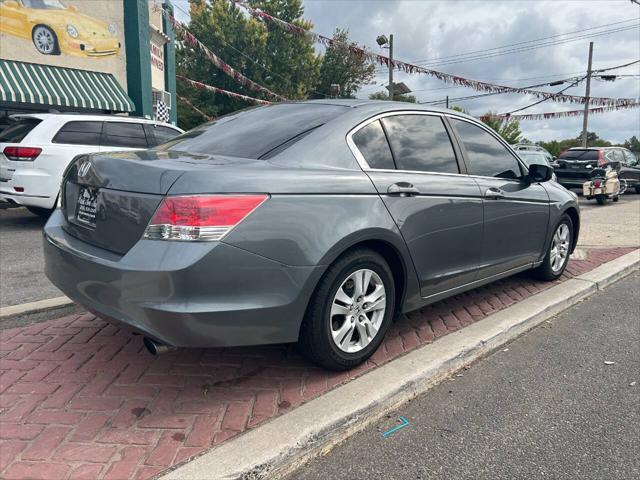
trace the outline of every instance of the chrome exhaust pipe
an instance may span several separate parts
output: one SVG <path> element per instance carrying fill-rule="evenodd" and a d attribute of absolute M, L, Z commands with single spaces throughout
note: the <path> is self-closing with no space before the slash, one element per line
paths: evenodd
<path fill-rule="evenodd" d="M 152 339 L 148 337 L 144 337 L 143 341 L 146 348 L 151 355 L 157 356 L 169 352 L 173 351 L 177 349 L 177 347 L 175 347 L 157 342 Z"/>

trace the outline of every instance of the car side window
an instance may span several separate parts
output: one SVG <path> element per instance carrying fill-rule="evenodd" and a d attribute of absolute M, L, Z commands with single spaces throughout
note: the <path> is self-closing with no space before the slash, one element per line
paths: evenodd
<path fill-rule="evenodd" d="M 380 122 L 376 120 L 367 125 L 356 132 L 352 135 L 352 139 L 358 149 L 363 156 L 370 168 L 381 169 L 395 169 L 394 161 L 391 152 L 385 133 Z"/>
<path fill-rule="evenodd" d="M 181 135 L 179 131 L 171 128 L 159 125 L 151 125 L 151 131 L 153 132 L 154 140 L 152 146 L 158 145 L 164 143 L 169 140 L 176 137 L 176 136 Z"/>
<path fill-rule="evenodd" d="M 506 147 L 490 134 L 480 127 L 468 122 L 456 119 L 451 119 L 464 145 L 470 165 L 469 166 L 469 173 L 473 175 L 511 179 L 516 179 L 522 177 L 522 171 L 517 160 Z"/>
<path fill-rule="evenodd" d="M 639 162 L 638 161 L 636 157 L 632 152 L 628 150 L 624 150 L 623 153 L 625 157 L 626 164 L 630 166 L 637 166 L 635 165 Z"/>
<path fill-rule="evenodd" d="M 148 145 L 144 130 L 143 125 L 139 123 L 129 122 L 105 122 L 101 143 L 102 146 L 124 147 L 133 148 L 147 148 Z"/>
<path fill-rule="evenodd" d="M 616 162 L 625 163 L 625 160 L 623 152 L 620 150 L 615 150 L 613 151 L 614 155 L 614 161 Z"/>
<path fill-rule="evenodd" d="M 439 116 L 427 115 L 395 115 L 386 117 L 382 121 L 388 135 L 392 152 L 399 170 L 421 171 L 443 173 L 460 173 L 454 150 L 449 136 L 442 120 Z"/>
<path fill-rule="evenodd" d="M 63 125 L 54 137 L 52 143 L 62 144 L 83 145 L 90 145 L 99 146 L 103 122 L 99 121 L 71 121 Z"/>

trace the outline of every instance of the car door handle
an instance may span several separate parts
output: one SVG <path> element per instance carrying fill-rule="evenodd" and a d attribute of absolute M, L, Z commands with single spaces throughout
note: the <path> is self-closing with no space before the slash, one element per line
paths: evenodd
<path fill-rule="evenodd" d="M 412 196 L 417 195 L 421 192 L 412 184 L 407 182 L 400 182 L 391 185 L 388 187 L 387 192 L 389 195 L 402 196 Z"/>
<path fill-rule="evenodd" d="M 495 187 L 491 187 L 485 191 L 484 197 L 488 199 L 500 199 L 504 198 L 505 194 L 503 193 L 505 192 L 500 189 Z"/>

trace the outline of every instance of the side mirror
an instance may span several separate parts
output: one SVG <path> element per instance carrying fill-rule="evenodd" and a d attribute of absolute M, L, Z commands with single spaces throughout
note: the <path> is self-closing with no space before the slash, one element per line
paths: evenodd
<path fill-rule="evenodd" d="M 545 182 L 551 180 L 553 175 L 553 169 L 547 165 L 537 164 L 530 164 L 528 171 L 528 178 L 530 182 Z"/>

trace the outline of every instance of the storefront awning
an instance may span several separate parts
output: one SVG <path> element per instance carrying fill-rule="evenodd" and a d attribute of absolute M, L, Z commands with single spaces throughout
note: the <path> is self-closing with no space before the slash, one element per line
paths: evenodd
<path fill-rule="evenodd" d="M 14 61 L 0 59 L 0 101 L 37 104 L 52 106 L 60 106 L 112 111 L 117 112 L 130 112 L 135 110 L 135 106 L 112 74 Z"/>

